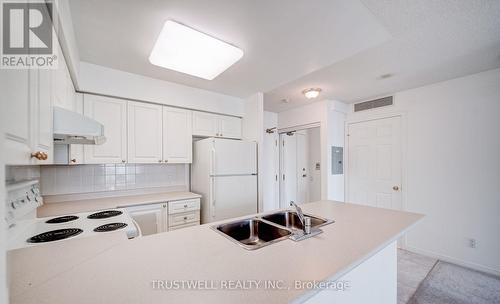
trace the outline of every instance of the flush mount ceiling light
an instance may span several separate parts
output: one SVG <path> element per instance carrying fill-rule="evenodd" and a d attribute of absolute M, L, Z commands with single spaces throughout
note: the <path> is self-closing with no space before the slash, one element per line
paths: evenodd
<path fill-rule="evenodd" d="M 209 80 L 212 80 L 242 58 L 243 54 L 242 50 L 238 48 L 220 40 L 173 21 L 166 21 L 150 55 L 149 61 L 154 65 L 191 75 Z"/>
<path fill-rule="evenodd" d="M 307 99 L 313 99 L 318 97 L 321 91 L 321 89 L 319 88 L 310 88 L 302 91 L 303 95 L 304 94 Z"/>

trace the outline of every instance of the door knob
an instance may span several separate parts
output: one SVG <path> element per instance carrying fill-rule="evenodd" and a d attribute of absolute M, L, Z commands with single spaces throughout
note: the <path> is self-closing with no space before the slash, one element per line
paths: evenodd
<path fill-rule="evenodd" d="M 35 158 L 39 160 L 47 160 L 48 156 L 48 154 L 44 152 L 36 151 L 38 152 L 31 153 L 31 158 Z"/>
<path fill-rule="evenodd" d="M 395 191 L 398 191 L 399 189 L 399 187 L 397 186 L 393 186 L 393 188 L 391 188 Z"/>

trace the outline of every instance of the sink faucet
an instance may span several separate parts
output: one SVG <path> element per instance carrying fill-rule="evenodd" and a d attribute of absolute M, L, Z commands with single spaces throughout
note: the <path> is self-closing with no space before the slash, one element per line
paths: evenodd
<path fill-rule="evenodd" d="M 300 221 L 301 222 L 303 226 L 303 230 L 305 234 L 309 234 L 311 231 L 311 219 L 308 217 L 304 217 L 302 210 L 294 201 L 290 201 L 290 206 L 294 207 L 295 208 Z"/>

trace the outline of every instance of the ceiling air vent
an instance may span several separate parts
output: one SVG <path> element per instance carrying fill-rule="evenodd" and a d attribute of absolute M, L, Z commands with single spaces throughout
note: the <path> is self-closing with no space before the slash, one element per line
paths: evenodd
<path fill-rule="evenodd" d="M 393 96 L 389 96 L 387 97 L 381 98 L 369 101 L 354 104 L 354 112 L 377 108 L 386 106 L 393 105 Z"/>

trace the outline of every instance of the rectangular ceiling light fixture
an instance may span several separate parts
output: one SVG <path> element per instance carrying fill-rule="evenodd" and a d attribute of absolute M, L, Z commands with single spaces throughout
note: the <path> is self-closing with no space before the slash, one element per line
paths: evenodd
<path fill-rule="evenodd" d="M 166 21 L 151 53 L 149 59 L 151 64 L 209 80 L 212 80 L 242 58 L 243 54 L 242 50 L 234 46 L 188 27 L 170 20 Z"/>

